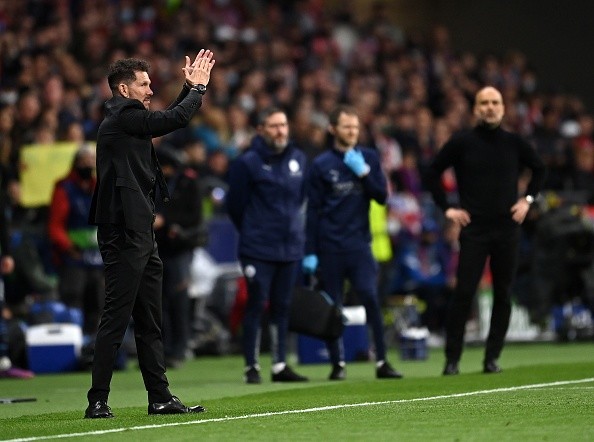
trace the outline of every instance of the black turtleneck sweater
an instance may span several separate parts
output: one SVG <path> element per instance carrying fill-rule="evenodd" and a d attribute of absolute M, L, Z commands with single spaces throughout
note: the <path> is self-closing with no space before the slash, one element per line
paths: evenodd
<path fill-rule="evenodd" d="M 460 207 L 469 212 L 473 222 L 479 221 L 494 222 L 511 220 L 511 207 L 518 201 L 518 181 L 520 175 L 525 168 L 532 170 L 532 175 L 526 194 L 535 196 L 540 190 L 544 180 L 545 166 L 531 145 L 519 136 L 499 128 L 492 129 L 482 126 L 478 126 L 472 129 L 455 134 L 436 155 L 428 171 L 428 185 L 436 204 L 445 211 L 450 207 L 441 183 L 441 174 L 449 167 L 454 167 L 459 193 Z"/>

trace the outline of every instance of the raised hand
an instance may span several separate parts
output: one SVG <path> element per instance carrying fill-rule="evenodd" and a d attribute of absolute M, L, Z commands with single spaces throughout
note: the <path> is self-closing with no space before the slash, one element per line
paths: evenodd
<path fill-rule="evenodd" d="M 213 59 L 214 53 L 207 49 L 201 49 L 194 60 L 190 65 L 190 59 L 187 55 L 185 58 L 185 65 L 182 69 L 184 73 L 187 82 L 192 85 L 202 84 L 207 85 L 210 79 L 210 72 L 216 61 Z"/>

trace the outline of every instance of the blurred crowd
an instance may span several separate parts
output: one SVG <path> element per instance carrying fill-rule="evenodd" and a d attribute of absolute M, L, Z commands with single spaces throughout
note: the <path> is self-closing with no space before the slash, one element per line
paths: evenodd
<path fill-rule="evenodd" d="M 165 108 L 175 98 L 183 82 L 180 60 L 204 47 L 213 50 L 217 59 L 202 109 L 186 129 L 154 141 L 157 149 L 176 150 L 185 163 L 192 165 L 209 191 L 223 189 L 229 162 L 242 152 L 255 132 L 256 114 L 273 104 L 288 111 L 292 139 L 312 158 L 326 147 L 327 113 L 340 102 L 355 105 L 362 124 L 361 144 L 378 149 L 391 192 L 382 229 L 389 237 L 389 253 L 383 255 L 382 294 L 422 293 L 432 313 L 424 320 L 434 330 L 443 327 L 441 311 L 454 275 L 457 233 L 444 223 L 426 194 L 422 174 L 437 150 L 451 134 L 472 124 L 472 99 L 479 88 L 488 83 L 502 91 L 506 108 L 505 127 L 527 137 L 548 165 L 547 190 L 557 195 L 535 209 L 526 229 L 528 237 L 541 213 L 567 200 L 583 206 L 594 202 L 594 119 L 580 97 L 541 89 L 538 76 L 523 53 L 516 51 L 479 54 L 459 51 L 452 45 L 448 28 L 437 24 L 427 33 L 408 34 L 390 20 L 389 1 L 369 1 L 369 16 L 361 22 L 347 2 L 329 11 L 321 0 L 266 1 L 262 0 L 30 0 L 16 1 L 0 0 L 0 164 L 2 168 L 2 191 L 8 193 L 14 243 L 32 236 L 34 245 L 29 254 L 37 253 L 46 273 L 61 274 L 43 247 L 48 219 L 48 207 L 22 207 L 20 189 L 20 150 L 28 144 L 51 144 L 58 141 L 93 142 L 102 118 L 102 103 L 111 96 L 105 77 L 109 63 L 119 58 L 136 57 L 150 61 L 153 96 L 151 109 Z M 52 285 L 26 264 L 28 282 L 17 284 L 7 298 L 20 303 L 23 297 Z M 445 176 L 446 185 L 455 196 L 456 183 L 452 176 Z M 205 210 L 205 219 L 222 206 L 216 204 Z M 221 201 L 219 192 L 210 201 Z"/>

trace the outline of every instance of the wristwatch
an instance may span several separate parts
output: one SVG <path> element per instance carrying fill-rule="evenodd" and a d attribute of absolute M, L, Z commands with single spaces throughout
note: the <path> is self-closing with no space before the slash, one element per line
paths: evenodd
<path fill-rule="evenodd" d="M 205 85 L 203 84 L 197 84 L 193 86 L 191 87 L 203 96 L 205 94 L 207 89 Z"/>
<path fill-rule="evenodd" d="M 535 200 L 535 198 L 531 195 L 527 195 L 526 194 L 525 199 L 528 203 L 530 206 Z"/>

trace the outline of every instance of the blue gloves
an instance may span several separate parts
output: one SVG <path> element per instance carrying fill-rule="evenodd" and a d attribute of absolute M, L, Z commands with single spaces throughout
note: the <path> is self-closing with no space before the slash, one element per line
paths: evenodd
<path fill-rule="evenodd" d="M 358 177 L 362 177 L 368 174 L 370 169 L 369 165 L 365 161 L 362 153 L 354 149 L 350 149 L 344 156 L 344 162 Z"/>
<path fill-rule="evenodd" d="M 318 264 L 318 259 L 317 255 L 313 254 L 312 254 L 305 256 L 302 261 L 302 268 L 304 273 L 309 274 L 314 274 L 316 271 Z"/>

